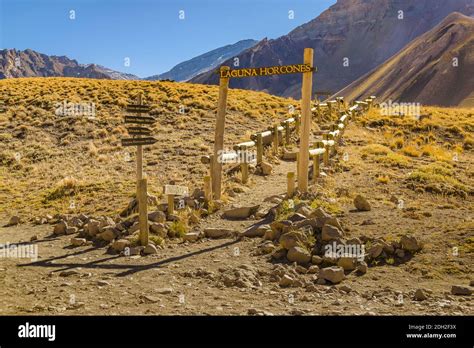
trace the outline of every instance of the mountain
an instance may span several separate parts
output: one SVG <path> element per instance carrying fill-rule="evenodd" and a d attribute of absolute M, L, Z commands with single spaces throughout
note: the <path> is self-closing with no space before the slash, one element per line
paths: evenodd
<path fill-rule="evenodd" d="M 186 81 L 197 75 L 208 71 L 216 67 L 228 59 L 232 58 L 240 54 L 247 49 L 255 45 L 258 41 L 250 39 L 242 40 L 234 44 L 224 46 L 213 50 L 181 63 L 177 65 L 167 72 L 158 75 L 154 75 L 144 79 L 147 80 L 160 80 L 169 79 L 177 81 Z"/>
<path fill-rule="evenodd" d="M 379 100 L 391 100 L 395 102 L 416 102 L 427 105 L 474 107 L 474 18 L 465 16 L 459 13 L 452 13 L 433 29 L 412 41 L 398 53 L 372 71 L 351 84 L 336 94 L 352 100 L 357 99 L 363 96 L 376 95 Z"/>
<path fill-rule="evenodd" d="M 138 80 L 138 76 L 118 72 L 96 64 L 80 64 L 76 61 L 65 56 L 50 56 L 28 49 L 23 51 L 11 49 L 0 50 L 0 78 L 31 77 L 76 77 L 105 79 Z"/>
<path fill-rule="evenodd" d="M 241 67 L 254 67 L 293 64 L 302 63 L 304 47 L 314 48 L 314 62 L 319 71 L 315 73 L 313 87 L 314 91 L 325 91 L 336 92 L 385 61 L 415 38 L 431 29 L 448 15 L 455 11 L 469 15 L 474 13 L 474 2 L 470 0 L 339 0 L 332 6 L 310 22 L 298 27 L 286 35 L 273 40 L 264 39 L 250 49 L 243 52 L 238 56 Z M 242 79 L 232 79 L 229 87 L 264 91 L 272 94 L 300 98 L 301 76 L 295 74 L 285 76 L 253 77 Z M 210 71 L 194 77 L 190 82 L 208 84 L 218 84 L 218 76 Z M 349 66 L 343 66 L 344 58 L 348 58 Z M 231 65 L 232 61 L 227 59 L 222 65 Z"/>

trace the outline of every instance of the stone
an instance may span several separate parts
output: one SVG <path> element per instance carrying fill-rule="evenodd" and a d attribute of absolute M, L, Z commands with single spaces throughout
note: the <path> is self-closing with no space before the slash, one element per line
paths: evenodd
<path fill-rule="evenodd" d="M 225 238 L 230 237 L 236 233 L 234 230 L 222 228 L 206 228 L 204 231 L 205 236 L 208 238 L 218 239 L 219 238 Z"/>
<path fill-rule="evenodd" d="M 331 218 L 331 215 L 325 212 L 323 208 L 322 207 L 316 208 L 318 209 L 313 210 L 310 216 L 311 218 L 322 219 L 327 219 Z"/>
<path fill-rule="evenodd" d="M 296 161 L 299 150 L 297 149 L 290 151 L 285 148 L 284 149 L 284 153 L 283 151 L 282 159 L 288 161 Z"/>
<path fill-rule="evenodd" d="M 173 288 L 165 287 L 167 288 L 161 288 L 155 289 L 156 293 L 161 294 L 171 294 L 173 292 Z"/>
<path fill-rule="evenodd" d="M 357 259 L 353 257 L 342 257 L 338 259 L 337 266 L 341 267 L 345 270 L 343 271 L 352 271 L 356 269 L 357 265 Z"/>
<path fill-rule="evenodd" d="M 306 264 L 310 262 L 311 260 L 311 254 L 304 248 L 296 246 L 294 246 L 288 250 L 287 257 L 287 259 L 291 262 L 296 262 L 299 264 Z"/>
<path fill-rule="evenodd" d="M 307 218 L 309 218 L 312 212 L 312 210 L 308 207 L 304 205 L 300 207 L 296 210 L 297 213 L 302 215 L 306 217 Z"/>
<path fill-rule="evenodd" d="M 71 242 L 72 245 L 76 247 L 85 245 L 87 242 L 88 241 L 84 238 L 71 238 L 70 242 Z"/>
<path fill-rule="evenodd" d="M 266 241 L 268 242 L 263 243 L 259 248 L 262 254 L 268 254 L 273 252 L 276 248 L 276 246 L 270 241 Z"/>
<path fill-rule="evenodd" d="M 383 245 L 381 244 L 374 244 L 376 245 L 372 245 L 369 249 L 368 252 L 367 252 L 370 258 L 376 258 L 380 256 L 382 254 L 383 250 Z"/>
<path fill-rule="evenodd" d="M 313 265 L 308 268 L 307 273 L 311 274 L 315 274 L 319 272 L 319 267 L 317 265 Z"/>
<path fill-rule="evenodd" d="M 89 237 L 93 237 L 97 235 L 99 232 L 99 222 L 95 220 L 90 220 L 89 222 L 84 225 L 84 230 Z"/>
<path fill-rule="evenodd" d="M 275 231 L 272 229 L 268 230 L 266 230 L 263 237 L 264 240 L 274 240 L 279 238 L 280 234 L 280 232 Z"/>
<path fill-rule="evenodd" d="M 150 222 L 149 228 L 150 232 L 164 238 L 167 234 L 167 231 L 165 225 L 162 223 L 152 222 L 151 224 Z"/>
<path fill-rule="evenodd" d="M 66 233 L 64 234 L 68 235 L 75 234 L 78 232 L 78 227 L 69 227 L 67 228 L 66 229 Z"/>
<path fill-rule="evenodd" d="M 190 233 L 186 233 L 183 237 L 184 242 L 185 241 L 194 242 L 198 240 L 200 236 L 200 233 L 198 232 L 188 232 Z"/>
<path fill-rule="evenodd" d="M 270 163 L 263 161 L 260 164 L 261 172 L 262 170 L 262 175 L 266 176 L 271 174 L 273 169 L 273 167 Z"/>
<path fill-rule="evenodd" d="M 293 247 L 300 243 L 304 243 L 303 244 L 307 242 L 307 238 L 303 233 L 296 231 L 292 231 L 282 235 L 279 239 L 279 242 L 282 247 L 288 250 Z"/>
<path fill-rule="evenodd" d="M 271 254 L 272 259 L 279 260 L 283 259 L 287 254 L 287 250 L 283 248 L 278 248 Z"/>
<path fill-rule="evenodd" d="M 342 225 L 341 224 L 339 220 L 335 217 L 331 217 L 327 219 L 326 219 L 324 223 L 326 225 L 331 225 L 336 227 L 340 230 L 343 231 Z"/>
<path fill-rule="evenodd" d="M 152 244 L 148 244 L 143 250 L 143 253 L 146 255 L 157 254 L 158 252 L 158 251 L 156 246 Z"/>
<path fill-rule="evenodd" d="M 146 303 L 156 303 L 162 300 L 157 297 L 156 297 L 149 295 L 143 295 L 139 297 Z"/>
<path fill-rule="evenodd" d="M 403 235 L 400 240 L 401 247 L 405 250 L 411 252 L 416 252 L 422 249 L 422 247 L 419 241 L 413 236 L 411 236 Z"/>
<path fill-rule="evenodd" d="M 358 211 L 370 211 L 371 209 L 370 203 L 368 202 L 366 198 L 361 195 L 357 195 L 354 200 L 354 205 Z"/>
<path fill-rule="evenodd" d="M 223 217 L 227 219 L 246 219 L 253 215 L 257 212 L 260 207 L 260 205 L 254 205 L 256 206 L 238 207 L 229 209 L 224 212 Z"/>
<path fill-rule="evenodd" d="M 104 241 L 109 242 L 110 242 L 116 238 L 113 228 L 110 227 L 105 230 L 97 235 L 97 237 Z"/>
<path fill-rule="evenodd" d="M 317 255 L 313 255 L 311 259 L 311 263 L 315 265 L 319 265 L 323 262 L 323 258 Z"/>
<path fill-rule="evenodd" d="M 167 216 L 167 221 L 176 222 L 177 222 L 181 221 L 181 217 L 179 215 L 175 214 L 170 214 L 168 215 Z"/>
<path fill-rule="evenodd" d="M 255 226 L 250 228 L 243 232 L 243 234 L 244 236 L 253 238 L 254 237 L 263 237 L 267 231 L 271 231 L 271 227 L 267 224 L 263 225 L 262 225 L 255 227 Z"/>
<path fill-rule="evenodd" d="M 345 277 L 344 271 L 342 267 L 334 266 L 330 266 L 332 267 L 328 267 L 320 269 L 319 274 L 319 278 L 329 281 L 333 284 L 337 284 L 341 282 Z"/>
<path fill-rule="evenodd" d="M 427 299 L 427 297 L 425 293 L 422 289 L 417 289 L 415 292 L 414 296 L 414 300 L 419 301 L 423 301 Z"/>
<path fill-rule="evenodd" d="M 322 229 L 322 233 L 321 237 L 323 242 L 332 241 L 338 241 L 343 237 L 343 233 L 337 227 L 327 224 L 326 223 Z"/>
<path fill-rule="evenodd" d="M 346 293 L 350 293 L 352 290 L 352 288 L 350 286 L 346 285 L 342 285 L 338 288 L 342 291 Z"/>
<path fill-rule="evenodd" d="M 166 215 L 164 212 L 157 210 L 159 211 L 150 212 L 148 215 L 148 220 L 157 223 L 162 223 L 166 222 Z"/>
<path fill-rule="evenodd" d="M 37 235 L 33 235 L 30 239 L 30 242 L 33 242 L 38 240 L 38 236 Z"/>
<path fill-rule="evenodd" d="M 292 285 L 293 283 L 293 278 L 292 278 L 286 274 L 282 276 L 279 282 L 279 285 L 282 287 L 288 287 Z"/>
<path fill-rule="evenodd" d="M 116 240 L 111 246 L 111 248 L 115 251 L 119 252 L 124 251 L 126 247 L 130 247 L 131 242 L 129 240 L 123 239 L 118 239 L 120 240 Z"/>
<path fill-rule="evenodd" d="M 300 274 L 306 274 L 308 271 L 308 269 L 300 265 L 298 265 L 295 267 L 295 271 Z"/>
<path fill-rule="evenodd" d="M 466 296 L 470 296 L 472 293 L 473 292 L 472 289 L 466 286 L 453 285 L 451 289 L 451 294 L 456 295 Z"/>
<path fill-rule="evenodd" d="M 328 282 L 326 280 L 322 278 L 318 278 L 316 281 L 316 284 L 320 285 L 324 285 Z"/>
<path fill-rule="evenodd" d="M 368 269 L 368 266 L 366 262 L 364 261 L 360 261 L 356 268 L 356 269 L 359 274 L 366 274 Z"/>
<path fill-rule="evenodd" d="M 395 255 L 400 258 L 404 258 L 405 256 L 405 251 L 402 249 L 396 249 L 395 251 Z"/>
<path fill-rule="evenodd" d="M 68 227 L 66 222 L 65 221 L 61 221 L 55 225 L 53 232 L 54 235 L 62 235 L 66 234 L 66 231 Z"/>
<path fill-rule="evenodd" d="M 287 219 L 293 223 L 295 223 L 301 221 L 306 220 L 306 216 L 303 215 L 299 213 L 296 213 L 292 215 Z"/>
<path fill-rule="evenodd" d="M 21 221 L 19 216 L 11 216 L 6 226 L 8 227 L 10 226 L 14 226 L 19 224 L 20 222 Z"/>

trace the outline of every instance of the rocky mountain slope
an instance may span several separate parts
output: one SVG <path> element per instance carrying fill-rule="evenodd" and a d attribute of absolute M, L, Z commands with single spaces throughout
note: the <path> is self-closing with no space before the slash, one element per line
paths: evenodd
<path fill-rule="evenodd" d="M 177 81 L 186 81 L 199 74 L 209 71 L 227 60 L 241 53 L 247 49 L 255 45 L 258 41 L 250 39 L 246 40 L 241 40 L 234 44 L 224 46 L 208 52 L 178 64 L 169 71 L 158 75 L 154 75 L 144 79 L 147 80 L 160 80 L 169 79 Z"/>
<path fill-rule="evenodd" d="M 33 77 L 75 77 L 105 79 L 132 80 L 139 79 L 136 75 L 121 73 L 96 64 L 79 64 L 76 60 L 63 56 L 49 56 L 27 48 L 25 51 L 11 49 L 0 50 L 0 78 Z"/>
<path fill-rule="evenodd" d="M 304 47 L 315 48 L 314 61 L 319 70 L 314 79 L 314 90 L 322 90 L 336 92 L 379 65 L 396 53 L 411 41 L 434 27 L 448 15 L 455 11 L 468 15 L 474 14 L 474 5 L 472 0 L 409 0 L 405 1 L 393 0 L 338 0 L 337 3 L 313 20 L 295 29 L 288 34 L 273 40 L 264 39 L 255 46 L 239 55 L 241 67 L 253 67 L 301 63 Z M 275 95 L 300 97 L 301 76 L 297 75 L 233 79 L 230 83 L 230 87 L 265 91 Z M 190 82 L 209 84 L 217 84 L 218 76 L 208 72 L 194 77 Z M 233 61 L 227 60 L 223 65 L 230 65 Z"/>
<path fill-rule="evenodd" d="M 474 107 L 474 18 L 457 13 L 453 13 L 429 32 L 414 40 L 398 53 L 371 72 L 362 77 L 337 94 L 354 100 L 364 95 L 371 95 L 376 94 L 382 100 L 389 100 L 403 102 L 417 102 L 429 105 Z"/>

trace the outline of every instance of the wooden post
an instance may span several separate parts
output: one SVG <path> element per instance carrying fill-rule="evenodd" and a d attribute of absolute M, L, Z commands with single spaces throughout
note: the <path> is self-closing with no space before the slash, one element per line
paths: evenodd
<path fill-rule="evenodd" d="M 215 135 L 214 150 L 212 182 L 212 190 L 214 199 L 219 200 L 221 197 L 222 163 L 219 163 L 218 158 L 219 153 L 223 150 L 224 139 L 225 121 L 229 80 L 229 77 L 220 77 L 218 106 L 217 111 Z M 223 66 L 220 69 L 222 73 L 231 69 L 227 66 Z"/>
<path fill-rule="evenodd" d="M 288 197 L 292 197 L 294 195 L 295 189 L 295 173 L 293 172 L 288 172 L 287 177 L 287 191 Z"/>
<path fill-rule="evenodd" d="M 244 151 L 244 154 L 243 161 L 241 164 L 242 183 L 245 184 L 248 182 L 248 178 L 249 168 L 247 161 L 247 150 L 246 146 L 242 146 L 240 150 L 240 151 Z"/>
<path fill-rule="evenodd" d="M 168 196 L 167 194 L 168 208 L 168 213 L 169 215 L 174 214 L 174 195 L 169 194 Z"/>
<path fill-rule="evenodd" d="M 327 144 L 328 138 L 328 134 L 326 133 L 324 134 L 323 135 L 323 140 L 327 141 L 326 142 L 324 145 L 325 151 L 323 155 L 323 162 L 325 167 L 327 167 L 329 164 L 329 145 Z"/>
<path fill-rule="evenodd" d="M 316 183 L 318 176 L 319 178 L 320 170 L 320 155 L 318 154 L 313 156 L 313 183 Z"/>
<path fill-rule="evenodd" d="M 263 144 L 262 135 L 263 134 L 259 133 L 257 135 L 257 140 L 256 144 L 257 148 L 257 164 L 261 164 L 263 160 Z"/>
<path fill-rule="evenodd" d="M 279 155 L 278 154 L 279 144 L 279 137 L 278 124 L 275 124 L 273 128 L 273 151 L 275 156 Z"/>
<path fill-rule="evenodd" d="M 299 166 L 298 173 L 298 188 L 301 193 L 307 192 L 308 188 L 308 175 L 309 153 L 309 141 L 311 126 L 311 105 L 312 83 L 312 79 L 313 71 L 303 73 L 302 92 L 301 106 L 302 116 L 300 136 L 300 147 L 299 152 L 300 156 L 298 166 Z M 305 48 L 304 53 L 304 64 L 307 64 L 313 67 L 313 49 L 309 48 Z"/>
<path fill-rule="evenodd" d="M 289 145 L 290 143 L 290 124 L 289 122 L 285 122 L 285 134 L 286 140 L 285 138 L 286 145 Z"/>
<path fill-rule="evenodd" d="M 137 196 L 139 211 L 139 227 L 140 231 L 139 234 L 140 244 L 145 247 L 148 243 L 148 224 L 147 201 L 147 178 L 138 180 L 138 185 Z"/>
<path fill-rule="evenodd" d="M 295 131 L 298 137 L 300 135 L 300 131 L 301 119 L 300 115 L 295 115 Z"/>
<path fill-rule="evenodd" d="M 208 203 L 212 198 L 212 194 L 211 181 L 211 177 L 208 175 L 204 177 L 204 189 L 205 199 Z"/>

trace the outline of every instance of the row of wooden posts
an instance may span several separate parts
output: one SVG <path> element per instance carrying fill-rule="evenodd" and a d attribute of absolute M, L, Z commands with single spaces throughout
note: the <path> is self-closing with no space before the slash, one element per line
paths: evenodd
<path fill-rule="evenodd" d="M 309 156 L 312 160 L 313 172 L 313 184 L 320 175 L 320 166 L 321 160 L 325 167 L 329 166 L 329 158 L 331 153 L 335 151 L 336 147 L 346 128 L 349 120 L 354 119 L 356 115 L 368 110 L 373 103 L 375 96 L 372 96 L 364 101 L 356 101 L 348 110 L 342 97 L 322 103 L 318 103 L 310 110 L 316 120 L 320 120 L 325 108 L 331 116 L 334 111 L 342 114 L 335 124 L 331 126 L 329 131 L 322 133 L 322 140 L 315 142 L 309 150 Z M 281 144 L 283 146 L 291 144 L 292 132 L 299 136 L 301 129 L 301 115 L 295 115 L 295 116 L 275 124 L 264 131 L 252 134 L 249 141 L 243 142 L 233 146 L 234 153 L 227 155 L 228 159 L 237 158 L 245 159 L 240 165 L 241 180 L 244 184 L 248 182 L 249 174 L 249 164 L 246 160 L 247 156 L 240 156 L 241 153 L 245 153 L 250 149 L 256 148 L 256 164 L 260 165 L 263 161 L 264 146 L 272 146 L 272 155 L 278 155 Z M 210 155 L 201 157 L 201 162 L 209 166 L 209 174 L 204 177 L 204 192 L 206 200 L 211 201 L 215 196 L 212 191 L 213 171 L 214 155 Z M 296 189 L 295 183 L 296 177 L 294 171 L 288 174 L 288 195 L 292 197 Z M 300 159 L 297 153 L 297 170 L 300 170 Z"/>

